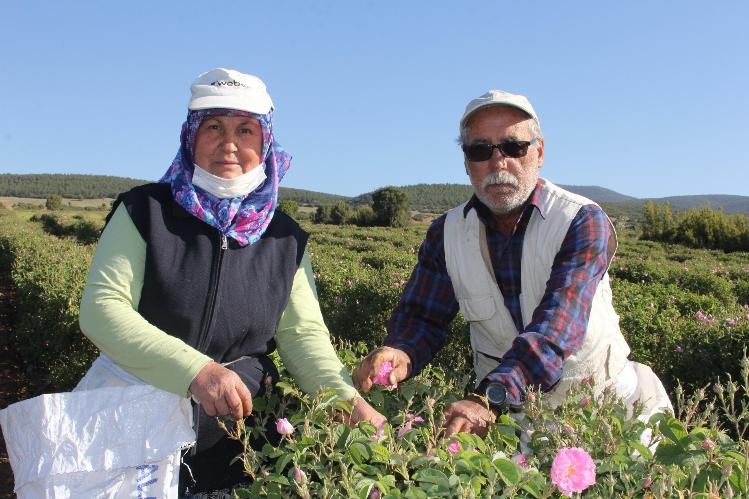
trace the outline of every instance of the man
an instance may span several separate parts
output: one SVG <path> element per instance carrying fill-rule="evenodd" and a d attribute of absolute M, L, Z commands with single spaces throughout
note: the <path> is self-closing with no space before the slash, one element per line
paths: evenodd
<path fill-rule="evenodd" d="M 645 404 L 644 416 L 672 407 L 661 383 L 648 367 L 626 360 L 630 350 L 618 327 L 618 316 L 613 308 L 607 270 L 616 249 L 616 237 L 612 224 L 601 208 L 592 201 L 558 187 L 538 175 L 544 159 L 544 141 L 536 112 L 526 97 L 493 89 L 469 103 L 460 121 L 460 141 L 465 159 L 465 168 L 475 192 L 472 198 L 433 222 L 421 247 L 418 262 L 389 323 L 384 345 L 370 353 L 355 370 L 354 382 L 362 391 L 369 391 L 382 363 L 389 360 L 393 367 L 389 380 L 392 385 L 418 373 L 444 345 L 448 325 L 459 310 L 469 323 L 477 382 L 472 395 L 449 406 L 445 413 L 447 433 L 472 432 L 483 436 L 499 413 L 521 405 L 527 386 L 539 387 L 557 405 L 571 385 L 590 375 L 599 389 L 612 385 L 630 406 L 639 399 Z"/>

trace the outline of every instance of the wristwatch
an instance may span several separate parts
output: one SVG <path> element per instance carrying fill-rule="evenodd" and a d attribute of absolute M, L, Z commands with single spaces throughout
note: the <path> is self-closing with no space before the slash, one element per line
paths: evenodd
<path fill-rule="evenodd" d="M 506 412 L 508 407 L 507 400 L 507 395 L 505 386 L 501 383 L 489 381 L 485 379 L 480 382 L 474 393 L 483 397 L 486 397 L 490 410 L 491 409 L 499 414 Z"/>

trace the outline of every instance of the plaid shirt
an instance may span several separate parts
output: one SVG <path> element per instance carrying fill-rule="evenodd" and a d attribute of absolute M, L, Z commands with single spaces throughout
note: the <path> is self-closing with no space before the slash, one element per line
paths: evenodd
<path fill-rule="evenodd" d="M 495 277 L 518 332 L 517 338 L 487 379 L 500 382 L 506 387 L 509 403 L 520 405 L 527 385 L 538 386 L 544 391 L 550 391 L 561 377 L 564 360 L 581 346 L 587 327 L 592 300 L 597 286 L 607 269 L 615 250 L 614 235 L 608 219 L 602 209 L 595 205 L 583 205 L 573 220 L 553 264 L 543 299 L 536 308 L 528 325 L 524 329 L 519 298 L 521 290 L 521 262 L 524 233 L 533 210 L 545 217 L 546 209 L 539 196 L 540 180 L 520 214 L 511 236 L 504 235 L 497 229 L 491 211 L 474 196 L 466 205 L 464 215 L 471 209 L 476 209 L 479 218 L 487 226 L 487 241 Z M 446 266 L 444 244 L 445 214 L 432 223 L 420 248 L 418 262 L 390 319 L 384 344 L 405 351 L 412 360 L 412 375 L 417 374 L 437 353 L 445 343 L 448 326 L 459 310 Z"/>

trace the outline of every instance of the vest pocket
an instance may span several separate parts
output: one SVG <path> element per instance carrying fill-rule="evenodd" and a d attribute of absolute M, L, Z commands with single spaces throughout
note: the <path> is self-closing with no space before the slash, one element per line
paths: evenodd
<path fill-rule="evenodd" d="M 458 299 L 461 313 L 467 322 L 484 321 L 490 319 L 496 313 L 496 306 L 493 296 L 489 295 L 482 296 L 473 296 L 468 298 Z"/>

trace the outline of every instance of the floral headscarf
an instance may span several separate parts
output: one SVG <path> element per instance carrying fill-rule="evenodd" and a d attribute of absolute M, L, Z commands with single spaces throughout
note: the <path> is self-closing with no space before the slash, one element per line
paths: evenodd
<path fill-rule="evenodd" d="M 277 205 L 279 183 L 290 166 L 292 156 L 275 141 L 272 129 L 272 111 L 264 115 L 258 115 L 243 111 L 224 109 L 206 109 L 189 112 L 186 120 L 182 126 L 179 149 L 170 167 L 159 181 L 163 183 L 170 183 L 173 199 L 192 215 L 220 231 L 225 236 L 235 240 L 242 246 L 250 245 L 257 241 L 265 231 L 273 216 Z M 194 148 L 199 126 L 205 118 L 218 115 L 254 117 L 260 121 L 263 135 L 262 165 L 267 179 L 257 188 L 247 195 L 229 199 L 221 199 L 193 185 L 192 180 L 194 168 Z"/>

